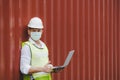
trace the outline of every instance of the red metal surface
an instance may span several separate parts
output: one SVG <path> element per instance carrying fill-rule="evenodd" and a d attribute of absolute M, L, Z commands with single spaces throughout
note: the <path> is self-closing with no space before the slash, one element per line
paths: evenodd
<path fill-rule="evenodd" d="M 42 40 L 46 43 L 49 49 L 50 54 L 50 58 L 53 64 L 56 65 L 61 65 L 64 61 L 66 57 L 69 50 L 74 49 L 75 49 L 75 53 L 69 66 L 59 73 L 55 74 L 53 74 L 53 80 L 120 80 L 120 54 L 119 56 L 120 50 L 120 6 L 120 1 L 118 0 L 0 0 L 0 80 L 19 80 L 19 64 L 20 54 L 21 42 L 27 40 L 26 26 L 31 17 L 36 16 L 38 16 L 42 18 L 45 27 L 43 37 L 42 35 Z"/>

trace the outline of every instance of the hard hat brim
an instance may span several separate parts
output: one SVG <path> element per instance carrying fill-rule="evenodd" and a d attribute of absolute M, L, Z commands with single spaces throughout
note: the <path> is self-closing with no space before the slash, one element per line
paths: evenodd
<path fill-rule="evenodd" d="M 28 25 L 29 28 L 34 28 L 43 29 L 43 26 L 39 27 L 31 26 Z"/>

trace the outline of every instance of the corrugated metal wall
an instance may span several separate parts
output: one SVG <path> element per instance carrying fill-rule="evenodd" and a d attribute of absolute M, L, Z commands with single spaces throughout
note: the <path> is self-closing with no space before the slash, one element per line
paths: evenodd
<path fill-rule="evenodd" d="M 20 54 L 21 42 L 27 40 L 26 30 L 26 26 L 31 17 L 36 16 L 38 16 L 42 18 L 45 26 L 44 33 L 42 39 L 47 45 L 49 49 L 50 54 L 50 58 L 53 64 L 55 65 L 59 65 L 63 63 L 66 57 L 69 50 L 74 49 L 75 49 L 75 55 L 74 55 L 70 64 L 65 70 L 53 75 L 53 80 L 120 80 L 120 41 L 120 1 L 118 0 L 0 0 L 0 80 L 19 80 L 19 64 Z"/>

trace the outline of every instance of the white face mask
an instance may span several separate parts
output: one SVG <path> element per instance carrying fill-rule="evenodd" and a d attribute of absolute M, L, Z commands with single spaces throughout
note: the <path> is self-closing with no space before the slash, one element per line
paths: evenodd
<path fill-rule="evenodd" d="M 36 41 L 40 39 L 42 34 L 42 32 L 31 32 L 31 38 Z"/>

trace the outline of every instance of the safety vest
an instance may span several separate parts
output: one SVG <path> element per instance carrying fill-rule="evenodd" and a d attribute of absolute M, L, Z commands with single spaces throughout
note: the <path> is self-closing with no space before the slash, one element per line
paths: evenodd
<path fill-rule="evenodd" d="M 47 64 L 49 60 L 48 55 L 48 50 L 46 46 L 45 47 L 45 44 L 43 48 L 39 48 L 32 44 L 32 43 L 28 41 L 23 43 L 22 42 L 22 46 L 27 45 L 29 46 L 31 54 L 31 64 L 30 62 L 31 66 L 40 67 L 45 67 L 43 66 Z M 33 73 L 32 75 L 35 80 L 51 80 L 51 76 L 50 73 L 40 72 L 36 73 Z M 30 80 L 30 75 L 24 75 L 24 79 L 22 80 Z"/>

